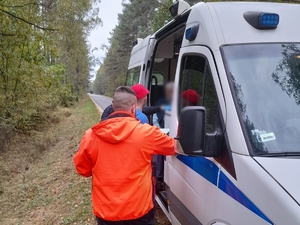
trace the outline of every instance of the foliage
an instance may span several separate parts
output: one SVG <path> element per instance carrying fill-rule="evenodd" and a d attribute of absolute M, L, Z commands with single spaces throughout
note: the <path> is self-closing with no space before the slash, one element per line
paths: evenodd
<path fill-rule="evenodd" d="M 103 68 L 105 67 L 101 66 L 96 75 L 96 79 L 95 80 L 92 84 L 92 91 L 95 93 L 93 94 L 98 94 L 105 95 L 103 94 L 108 93 L 108 85 L 107 87 L 108 81 L 108 76 L 105 76 Z"/>
<path fill-rule="evenodd" d="M 272 77 L 277 84 L 287 93 L 289 97 L 293 97 L 295 100 L 297 105 L 300 105 L 300 76 L 299 78 L 300 65 L 298 57 L 300 53 L 300 49 L 298 45 L 296 44 L 283 44 L 282 47 L 282 52 L 283 58 L 279 63 L 275 71 L 272 75 Z"/>
<path fill-rule="evenodd" d="M 166 24 L 167 24 L 167 22 L 171 21 L 172 17 L 169 11 L 169 9 L 173 4 L 173 0 L 163 0 L 159 1 L 159 8 L 157 9 L 157 13 L 153 20 L 152 25 L 152 29 L 155 31 L 159 30 L 160 28 Z"/>
<path fill-rule="evenodd" d="M 123 12 L 119 16 L 119 24 L 112 32 L 109 41 L 110 47 L 104 46 L 107 51 L 106 56 L 102 64 L 100 69 L 97 73 L 96 78 L 91 86 L 92 90 L 95 94 L 103 94 L 111 96 L 114 90 L 117 86 L 124 85 L 126 78 L 128 65 L 131 51 L 133 47 L 133 43 L 139 38 L 144 38 L 160 28 L 172 19 L 169 12 L 169 7 L 173 4 L 173 0 L 150 0 L 146 1 L 140 0 L 132 0 L 127 3 L 123 3 Z M 189 0 L 188 3 L 192 5 L 199 0 Z"/>
<path fill-rule="evenodd" d="M 169 8 L 174 4 L 173 0 L 159 0 L 159 7 L 157 8 L 157 12 L 152 22 L 152 29 L 155 31 L 159 30 L 162 27 L 172 20 L 172 17 L 169 11 Z M 192 6 L 193 5 L 201 1 L 198 0 L 184 0 Z"/>
<path fill-rule="evenodd" d="M 103 46 L 107 51 L 106 56 L 97 75 L 92 87 L 93 92 L 97 94 L 102 94 L 111 95 L 116 87 L 125 84 L 128 63 L 133 45 L 137 38 L 145 38 L 149 34 L 153 32 L 151 25 L 152 19 L 155 15 L 155 10 L 158 6 L 157 0 L 150 0 L 146 1 L 140 0 L 132 0 L 127 3 L 123 3 L 123 13 L 119 15 L 119 23 L 112 32 L 109 40 L 110 46 Z"/>
<path fill-rule="evenodd" d="M 87 88 L 89 79 L 89 73 L 93 60 L 89 54 L 89 47 L 86 40 L 89 30 L 101 22 L 98 16 L 98 8 L 92 6 L 98 0 L 66 0 L 62 1 L 54 0 L 33 0 L 35 1 L 21 0 L 17 1 L 11 0 L 2 0 L 0 3 L 0 129 L 5 124 L 11 125 L 18 131 L 30 131 L 38 126 L 58 104 L 68 106 Z"/>

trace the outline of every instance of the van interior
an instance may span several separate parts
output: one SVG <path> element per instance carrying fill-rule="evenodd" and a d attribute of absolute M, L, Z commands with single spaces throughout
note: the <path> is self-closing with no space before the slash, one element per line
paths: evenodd
<path fill-rule="evenodd" d="M 160 39 L 155 47 L 155 51 L 152 63 L 152 67 L 150 71 L 151 76 L 149 81 L 150 95 L 149 103 L 152 106 L 158 105 L 160 99 L 165 98 L 165 85 L 169 82 L 174 82 L 175 76 L 178 60 L 179 53 L 182 43 L 185 31 L 185 26 L 180 26 L 180 28 L 174 31 L 169 33 Z M 167 210 L 167 197 L 164 185 L 164 181 L 158 181 L 157 179 L 156 186 L 157 200 L 162 209 Z M 163 119 L 164 128 L 170 128 L 171 116 L 170 112 L 165 111 Z M 153 163 L 154 167 L 153 170 L 156 170 L 158 157 L 164 157 L 162 156 L 158 156 L 153 158 Z M 158 185 L 163 185 L 162 189 L 157 189 Z M 151 117 L 149 121 L 152 121 Z"/>
<path fill-rule="evenodd" d="M 152 66 L 151 74 L 150 78 L 151 80 L 150 85 L 151 83 L 150 91 L 151 89 L 150 99 L 150 103 L 153 107 L 160 98 L 164 97 L 164 85 L 170 81 L 174 81 L 178 59 L 178 57 L 182 42 L 185 30 L 185 27 L 183 27 L 163 38 L 157 43 L 156 48 L 154 59 Z"/>

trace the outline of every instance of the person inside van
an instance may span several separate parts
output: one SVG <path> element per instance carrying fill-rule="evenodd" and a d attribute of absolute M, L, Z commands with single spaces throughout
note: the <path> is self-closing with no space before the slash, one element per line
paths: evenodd
<path fill-rule="evenodd" d="M 155 172 L 156 178 L 156 193 L 158 193 L 164 190 L 164 158 L 166 158 L 162 155 L 156 155 L 156 174 Z M 166 105 L 170 107 L 165 107 L 166 111 L 170 111 L 171 109 L 170 105 L 171 105 L 173 94 L 174 82 L 170 82 L 165 85 L 165 96 L 157 101 L 158 106 L 159 105 Z M 160 112 L 156 113 L 153 116 L 153 125 L 159 128 L 165 128 L 164 123 L 165 110 Z"/>
<path fill-rule="evenodd" d="M 184 91 L 181 96 L 182 98 L 182 106 L 183 108 L 189 106 L 197 106 L 199 98 L 199 96 L 197 92 L 191 89 L 187 89 L 189 90 Z"/>
<path fill-rule="evenodd" d="M 165 86 L 165 91 L 164 89 L 165 94 L 163 98 L 161 98 L 157 101 L 156 105 L 164 105 L 164 110 L 161 111 L 154 114 L 153 117 L 153 125 L 154 125 L 160 128 L 165 128 L 164 123 L 164 119 L 165 111 L 170 111 L 171 109 L 170 104 L 171 106 L 173 94 L 174 84 L 173 82 L 168 82 Z"/>
<path fill-rule="evenodd" d="M 134 84 L 131 89 L 135 92 L 137 100 L 136 111 L 136 118 L 143 124 L 149 124 L 149 121 L 147 117 L 142 111 L 143 107 L 146 105 L 147 101 L 147 95 L 150 93 L 143 85 L 139 84 Z"/>

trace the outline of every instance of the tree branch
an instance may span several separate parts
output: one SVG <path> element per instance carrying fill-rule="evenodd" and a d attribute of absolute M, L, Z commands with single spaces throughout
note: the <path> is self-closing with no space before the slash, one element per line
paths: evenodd
<path fill-rule="evenodd" d="M 47 7 L 51 7 L 51 5 L 55 2 L 53 1 L 52 1 L 48 4 L 44 4 L 33 2 L 26 3 L 22 5 L 4 5 L 0 4 L 1 7 L 14 8 L 20 8 L 32 5 L 42 6 Z"/>
<path fill-rule="evenodd" d="M 15 34 L 10 34 L 0 33 L 0 36 L 15 36 Z"/>
<path fill-rule="evenodd" d="M 34 2 L 32 3 L 28 3 L 21 5 L 1 5 L 3 4 L 0 5 L 1 7 L 14 8 L 21 8 L 26 6 L 35 5 L 39 5 L 39 4 Z"/>
<path fill-rule="evenodd" d="M 40 26 L 24 19 L 25 18 L 18 17 L 18 16 L 11 13 L 7 11 L 0 8 L 0 11 L 6 14 L 10 15 L 10 16 L 22 21 L 35 27 L 42 30 L 54 31 L 57 29 L 45 28 Z"/>
<path fill-rule="evenodd" d="M 157 3 L 167 9 L 169 9 L 169 8 L 171 7 L 163 3 L 159 2 Z"/>

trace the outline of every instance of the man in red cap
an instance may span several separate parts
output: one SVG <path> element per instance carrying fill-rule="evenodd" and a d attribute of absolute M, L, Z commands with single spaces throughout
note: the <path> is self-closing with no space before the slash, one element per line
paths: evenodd
<path fill-rule="evenodd" d="M 141 123 L 144 124 L 146 123 L 149 124 L 149 121 L 147 117 L 142 111 L 143 107 L 146 105 L 147 101 L 147 96 L 150 92 L 142 85 L 140 84 L 136 84 L 132 86 L 132 90 L 136 93 L 137 102 L 136 111 L 136 116 L 138 120 L 140 120 Z"/>
<path fill-rule="evenodd" d="M 182 105 L 183 107 L 192 106 L 196 106 L 198 103 L 198 99 L 199 97 L 196 91 L 190 89 L 185 91 L 182 94 Z"/>
<path fill-rule="evenodd" d="M 145 115 L 150 116 L 154 114 L 159 112 L 164 111 L 170 107 L 167 105 L 162 105 L 160 106 L 144 106 L 142 109 L 143 114 L 141 114 L 138 115 L 142 115 L 143 123 L 147 122 L 146 121 L 144 118 L 143 113 Z M 113 113 L 114 111 L 112 107 L 112 105 L 109 105 L 103 112 L 101 116 L 101 121 L 106 120 L 109 116 L 109 115 Z M 133 88 L 137 90 L 135 91 L 139 91 L 140 94 L 138 95 L 142 96 L 145 95 L 145 91 L 146 92 L 150 93 L 149 92 L 145 87 L 141 85 L 142 86 L 144 90 L 142 90 L 142 94 L 140 93 L 142 88 L 137 86 L 136 88 Z M 137 119 L 139 119 L 140 121 L 140 119 L 137 115 Z M 148 122 L 148 119 L 147 120 Z"/>

